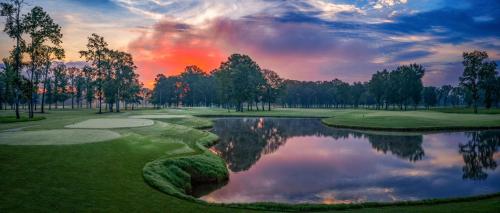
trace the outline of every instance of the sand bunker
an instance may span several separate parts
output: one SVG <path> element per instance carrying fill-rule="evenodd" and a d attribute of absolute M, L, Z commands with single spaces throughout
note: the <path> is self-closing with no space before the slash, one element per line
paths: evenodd
<path fill-rule="evenodd" d="M 175 115 L 157 114 L 151 114 L 149 115 L 142 115 L 130 116 L 130 118 L 134 118 L 151 119 L 161 119 L 178 118 L 185 118 L 189 116 L 185 115 Z"/>
<path fill-rule="evenodd" d="M 80 144 L 100 142 L 107 141 L 118 138 L 121 136 L 119 133 L 108 130 L 83 130 L 57 129 L 55 130 L 27 131 L 6 132 L 0 133 L 0 144 L 13 145 L 63 145 Z"/>
<path fill-rule="evenodd" d="M 67 125 L 66 128 L 70 128 L 91 129 L 105 129 L 120 128 L 141 127 L 146 126 L 150 126 L 154 124 L 154 121 L 146 119 L 130 118 L 118 119 L 120 118 L 104 118 L 102 119 L 91 119 L 81 122 L 70 125 Z"/>

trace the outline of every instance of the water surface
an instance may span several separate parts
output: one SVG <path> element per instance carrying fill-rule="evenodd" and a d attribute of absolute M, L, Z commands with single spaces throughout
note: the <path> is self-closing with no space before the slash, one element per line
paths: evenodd
<path fill-rule="evenodd" d="M 317 119 L 259 118 L 224 118 L 216 120 L 213 132 L 219 135 L 222 141 L 211 149 L 221 156 L 226 162 L 230 171 L 230 179 L 226 184 L 197 186 L 192 194 L 206 201 L 227 203 L 268 201 L 292 203 L 350 203 L 354 202 L 414 200 L 432 198 L 458 197 L 500 192 L 500 172 L 496 168 L 500 155 L 497 151 L 500 145 L 500 130 L 421 134 L 417 133 L 400 133 L 366 132 L 326 127 Z"/>

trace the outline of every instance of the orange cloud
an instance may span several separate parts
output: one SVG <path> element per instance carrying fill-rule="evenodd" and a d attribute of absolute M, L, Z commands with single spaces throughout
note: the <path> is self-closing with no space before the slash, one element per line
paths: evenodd
<path fill-rule="evenodd" d="M 146 87 L 152 87 L 154 78 L 157 74 L 176 75 L 182 72 L 186 66 L 192 65 L 196 65 L 205 71 L 209 72 L 217 67 L 228 56 L 217 47 L 217 39 L 203 34 L 200 30 L 192 29 L 187 25 L 164 21 L 155 25 L 152 33 L 145 32 L 143 35 L 129 44 L 129 51 L 133 54 L 141 76 L 141 81 L 144 82 Z"/>

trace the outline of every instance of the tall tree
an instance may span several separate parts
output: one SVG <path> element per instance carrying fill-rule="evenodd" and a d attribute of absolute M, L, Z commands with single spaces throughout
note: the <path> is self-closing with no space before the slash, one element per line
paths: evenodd
<path fill-rule="evenodd" d="M 71 67 L 67 69 L 67 79 L 69 83 L 68 94 L 70 95 L 71 99 L 71 108 L 74 109 L 74 102 L 77 91 L 77 87 L 76 89 L 77 83 L 77 78 L 80 74 L 80 69 L 79 69 L 75 67 Z"/>
<path fill-rule="evenodd" d="M 138 99 L 138 95 L 140 91 L 141 86 L 138 81 L 138 76 L 135 72 L 136 67 L 133 61 L 132 55 L 128 53 L 124 52 L 118 52 L 117 61 L 114 68 L 116 73 L 115 75 L 117 99 L 116 102 L 116 111 L 120 113 L 120 100 L 123 100 L 126 106 L 127 103 L 136 103 Z"/>
<path fill-rule="evenodd" d="M 33 118 L 34 114 L 34 94 L 37 90 L 38 80 L 41 73 L 39 73 L 41 67 L 44 63 L 44 55 L 45 51 L 44 44 L 48 41 L 58 48 L 62 42 L 62 38 L 61 27 L 55 23 L 51 17 L 40 7 L 34 7 L 30 12 L 23 17 L 23 23 L 24 31 L 30 36 L 30 42 L 27 44 L 25 49 L 29 56 L 30 60 L 30 69 L 29 80 L 32 90 L 30 97 L 29 118 Z"/>
<path fill-rule="evenodd" d="M 88 108 L 92 109 L 92 103 L 94 100 L 95 96 L 94 87 L 93 77 L 94 71 L 93 73 L 93 68 L 89 66 L 84 66 L 84 67 L 82 70 L 82 74 L 84 79 L 85 95 L 85 100 Z"/>
<path fill-rule="evenodd" d="M 202 82 L 204 79 L 206 75 L 204 71 L 200 68 L 196 66 L 192 65 L 194 66 L 187 66 L 184 71 L 180 74 L 180 78 L 182 82 L 182 83 L 185 87 L 186 92 L 186 96 L 184 100 L 183 99 L 183 104 L 187 104 L 191 106 L 196 106 L 200 103 L 198 102 L 200 99 L 202 95 L 203 97 L 203 93 L 202 91 L 206 88 L 202 88 Z"/>
<path fill-rule="evenodd" d="M 53 60 L 60 60 L 64 58 L 65 54 L 64 49 L 63 49 L 59 47 L 52 47 L 43 45 L 41 49 L 42 49 L 42 58 L 44 66 L 42 75 L 43 81 L 42 99 L 41 102 L 41 113 L 44 113 L 45 98 L 46 94 L 51 94 L 47 91 L 48 85 L 50 82 L 50 73 L 51 69 L 50 69 Z"/>
<path fill-rule="evenodd" d="M 382 71 L 378 71 L 374 74 L 373 74 L 371 79 L 369 82 L 369 92 L 373 95 L 375 100 L 377 104 L 377 109 L 380 109 L 384 102 L 385 97 L 386 93 L 386 89 L 389 78 L 389 73 L 386 69 Z"/>
<path fill-rule="evenodd" d="M 5 109 L 7 108 L 6 105 L 7 101 L 6 100 L 7 95 L 6 93 L 7 83 L 6 83 L 7 81 L 5 69 L 1 69 L 3 70 L 0 70 L 0 110 L 4 109 L 4 103 L 5 105 Z"/>
<path fill-rule="evenodd" d="M 494 61 L 489 61 L 491 62 L 484 62 L 482 69 L 479 72 L 479 88 L 483 91 L 484 97 L 484 106 L 488 109 L 490 109 L 493 103 L 495 94 L 495 90 L 496 90 L 498 86 L 497 83 L 497 79 L 496 77 L 497 73 L 496 69 L 497 65 Z"/>
<path fill-rule="evenodd" d="M 219 88 L 224 96 L 224 99 L 228 99 L 234 101 L 237 111 L 243 111 L 243 104 L 246 102 L 248 106 L 255 100 L 255 97 L 262 87 L 264 83 L 264 79 L 260 68 L 256 62 L 246 55 L 234 54 L 228 58 L 228 61 L 222 63 L 218 70 L 214 73 L 220 84 Z"/>
<path fill-rule="evenodd" d="M 82 108 L 82 100 L 85 89 L 85 78 L 81 69 L 79 71 L 75 79 L 74 87 L 75 93 L 76 103 L 78 108 Z"/>
<path fill-rule="evenodd" d="M 15 109 L 16 119 L 20 119 L 19 107 L 21 92 L 21 88 L 22 78 L 20 74 L 22 67 L 22 49 L 25 43 L 24 39 L 21 37 L 24 33 L 24 29 L 22 25 L 21 15 L 22 7 L 24 4 L 24 0 L 8 0 L 5 2 L 0 3 L 0 15 L 6 17 L 6 20 L 4 30 L 8 35 L 11 38 L 15 40 L 14 50 L 11 52 L 13 61 L 12 64 L 14 74 L 13 78 L 15 99 Z"/>
<path fill-rule="evenodd" d="M 415 110 L 419 104 L 421 100 L 423 87 L 422 79 L 425 74 L 425 70 L 422 65 L 416 64 L 410 64 L 408 68 L 408 73 L 406 77 L 407 78 L 407 83 L 404 87 L 409 89 L 408 94 L 410 97 L 413 103 Z"/>
<path fill-rule="evenodd" d="M 58 105 L 56 104 L 60 101 L 62 104 L 64 109 L 66 99 L 67 101 L 68 92 L 67 94 L 68 83 L 68 79 L 66 67 L 64 63 L 59 63 L 54 67 L 53 72 L 54 77 L 53 82 L 53 86 L 54 96 L 53 96 L 56 108 L 57 110 Z"/>
<path fill-rule="evenodd" d="M 433 87 L 424 87 L 422 94 L 424 101 L 425 104 L 428 109 L 432 106 L 434 106 L 436 105 L 438 100 L 437 97 L 437 88 Z"/>
<path fill-rule="evenodd" d="M 474 109 L 474 113 L 477 113 L 478 109 L 478 104 L 480 96 L 480 89 L 481 85 L 485 85 L 489 79 L 490 74 L 490 70 L 492 67 L 496 67 L 496 63 L 494 66 L 494 62 L 487 62 L 488 56 L 486 52 L 476 50 L 472 52 L 463 52 L 463 59 L 464 71 L 460 79 L 460 85 L 464 88 L 469 92 L 470 92 L 472 104 Z"/>
<path fill-rule="evenodd" d="M 265 82 L 264 89 L 265 87 L 264 96 L 264 101 L 267 101 L 268 107 L 268 111 L 271 111 L 271 103 L 275 101 L 277 99 L 284 87 L 284 80 L 275 72 L 271 70 L 265 69 L 262 70 L 262 71 Z M 264 106 L 263 109 L 264 111 Z"/>
<path fill-rule="evenodd" d="M 3 59 L 3 61 L 4 65 L 2 75 L 3 80 L 4 88 L 1 94 L 0 95 L 2 96 L 3 100 L 6 104 L 8 103 L 11 107 L 12 108 L 15 104 L 15 92 L 16 82 L 17 76 L 14 69 L 12 64 L 12 60 L 8 58 Z"/>
<path fill-rule="evenodd" d="M 104 40 L 104 38 L 96 34 L 92 34 L 88 39 L 87 50 L 85 51 L 80 51 L 81 57 L 85 58 L 86 61 L 91 63 L 95 68 L 94 70 L 95 72 L 94 76 L 97 89 L 97 94 L 99 101 L 99 114 L 103 113 L 102 112 L 103 87 L 103 85 L 106 74 L 104 69 L 105 63 L 105 58 L 108 51 L 107 47 L 108 45 Z"/>
<path fill-rule="evenodd" d="M 358 108 L 359 104 L 360 104 L 361 100 L 362 97 L 365 92 L 365 88 L 363 84 L 364 83 L 358 82 L 354 82 L 353 86 L 352 84 L 350 91 L 351 89 L 352 100 L 354 107 L 354 108 Z"/>
<path fill-rule="evenodd" d="M 438 100 L 442 100 L 444 106 L 447 106 L 448 102 L 448 98 L 450 95 L 451 90 L 452 92 L 453 87 L 450 85 L 444 85 L 439 88 L 438 91 Z"/>

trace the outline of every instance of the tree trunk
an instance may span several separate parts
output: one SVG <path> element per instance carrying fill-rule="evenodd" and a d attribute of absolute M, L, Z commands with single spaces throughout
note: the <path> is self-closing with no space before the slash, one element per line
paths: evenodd
<path fill-rule="evenodd" d="M 99 94 L 99 112 L 97 113 L 102 114 L 102 96 L 103 95 Z"/>
<path fill-rule="evenodd" d="M 30 79 L 30 94 L 29 111 L 29 119 L 32 119 L 34 116 L 33 110 L 34 112 L 33 106 L 34 102 L 33 97 L 34 99 L 34 90 L 33 92 L 34 85 L 33 80 L 34 82 L 34 66 L 32 66 L 31 74 Z"/>
<path fill-rule="evenodd" d="M 116 112 L 120 112 L 120 90 L 118 89 L 116 96 Z"/>

